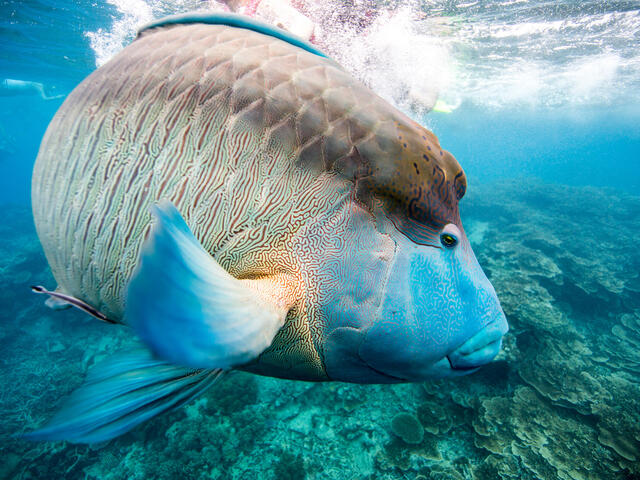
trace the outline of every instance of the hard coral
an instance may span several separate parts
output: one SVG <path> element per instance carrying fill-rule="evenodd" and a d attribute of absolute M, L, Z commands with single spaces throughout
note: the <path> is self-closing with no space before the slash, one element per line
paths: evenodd
<path fill-rule="evenodd" d="M 424 437 L 424 429 L 416 417 L 407 413 L 399 413 L 392 420 L 391 426 L 392 432 L 408 444 L 417 444 L 421 443 Z"/>

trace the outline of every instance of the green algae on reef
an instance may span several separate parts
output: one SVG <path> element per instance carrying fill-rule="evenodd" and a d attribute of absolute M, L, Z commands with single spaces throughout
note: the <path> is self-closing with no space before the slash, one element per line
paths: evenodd
<path fill-rule="evenodd" d="M 0 241 L 1 311 L 0 344 L 2 348 L 0 478 L 168 479 L 172 478 L 357 479 L 419 478 L 424 479 L 623 479 L 640 477 L 640 249 L 636 246 L 640 224 L 640 198 L 595 188 L 575 188 L 518 182 L 471 189 L 462 206 L 471 241 L 500 298 L 511 327 L 498 360 L 467 378 L 411 385 L 371 386 L 291 382 L 234 372 L 196 402 L 154 420 L 105 445 L 90 447 L 62 443 L 29 443 L 10 436 L 39 426 L 78 384 L 89 366 L 133 342 L 124 328 L 105 325 L 72 310 L 57 312 L 46 309 L 27 287 L 32 283 L 53 285 L 26 209 L 6 206 Z M 423 428 L 422 435 L 411 432 L 414 443 L 403 441 L 392 429 L 393 419 L 411 417 L 410 429 Z"/>

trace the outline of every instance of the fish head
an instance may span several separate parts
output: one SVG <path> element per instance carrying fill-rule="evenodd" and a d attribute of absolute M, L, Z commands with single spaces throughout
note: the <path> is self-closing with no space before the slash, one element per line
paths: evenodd
<path fill-rule="evenodd" d="M 383 292 L 381 306 L 375 320 L 363 330 L 362 341 L 359 346 L 358 355 L 368 367 L 383 375 L 410 381 L 457 376 L 469 373 L 492 360 L 500 350 L 502 338 L 509 328 L 494 289 L 476 259 L 463 230 L 454 224 L 447 224 L 439 232 L 440 245 L 419 245 L 407 238 L 396 237 L 396 254 Z"/>
<path fill-rule="evenodd" d="M 364 311 L 359 327 L 335 329 L 328 338 L 325 358 L 330 378 L 366 383 L 416 381 L 465 375 L 491 361 L 500 350 L 503 336 L 509 329 L 494 288 L 478 263 L 463 229 L 458 211 L 458 202 L 466 191 L 466 179 L 460 166 L 451 154 L 441 150 L 433 134 L 428 134 L 427 149 L 414 145 L 420 156 L 405 154 L 401 164 L 389 169 L 393 177 L 375 178 L 375 174 L 366 177 L 369 185 L 361 190 L 371 192 L 383 201 L 376 222 L 378 231 L 386 221 L 386 235 L 394 241 L 394 251 L 385 271 L 384 281 L 377 281 L 377 309 Z M 406 136 L 401 143 L 406 146 Z M 402 158 L 401 151 L 396 158 Z"/>

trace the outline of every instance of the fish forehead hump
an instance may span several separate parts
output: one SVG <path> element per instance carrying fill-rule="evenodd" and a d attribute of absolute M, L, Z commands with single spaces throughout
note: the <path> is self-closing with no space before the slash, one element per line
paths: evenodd
<path fill-rule="evenodd" d="M 366 178 L 359 186 L 360 195 L 366 199 L 368 193 L 374 193 L 388 201 L 392 210 L 400 216 L 399 223 L 412 225 L 411 219 L 437 229 L 448 223 L 460 224 L 457 203 L 466 191 L 466 178 L 461 167 L 450 153 L 442 149 L 436 136 L 381 99 L 330 59 L 318 56 L 272 37 L 222 26 L 214 52 L 229 60 L 227 84 L 232 83 L 232 111 L 243 119 L 271 129 L 271 135 L 282 142 L 293 146 L 297 165 L 312 171 L 335 171 L 355 181 Z M 241 31 L 242 41 L 237 40 Z M 192 35 L 198 35 L 194 28 Z"/>

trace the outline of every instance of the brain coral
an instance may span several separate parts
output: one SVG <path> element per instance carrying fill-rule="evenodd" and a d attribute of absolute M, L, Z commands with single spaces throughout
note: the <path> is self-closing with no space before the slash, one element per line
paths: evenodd
<path fill-rule="evenodd" d="M 411 444 L 417 444 L 421 443 L 424 437 L 424 429 L 416 417 L 407 413 L 400 413 L 393 418 L 391 425 L 393 433 L 399 437 L 405 442 Z"/>

